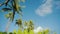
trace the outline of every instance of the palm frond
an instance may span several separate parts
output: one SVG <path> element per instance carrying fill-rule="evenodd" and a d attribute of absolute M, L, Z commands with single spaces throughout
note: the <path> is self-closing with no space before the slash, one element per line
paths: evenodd
<path fill-rule="evenodd" d="M 6 0 L 4 3 L 6 7 L 7 6 L 10 0 Z"/>
<path fill-rule="evenodd" d="M 9 8 L 2 8 L 3 11 L 11 11 L 13 9 Z"/>

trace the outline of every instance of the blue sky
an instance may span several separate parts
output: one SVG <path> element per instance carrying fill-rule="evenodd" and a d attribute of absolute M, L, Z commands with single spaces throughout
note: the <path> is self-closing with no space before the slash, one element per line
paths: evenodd
<path fill-rule="evenodd" d="M 24 21 L 27 20 L 27 21 L 32 20 L 33 20 L 35 27 L 39 26 L 38 27 L 41 26 L 39 27 L 45 28 L 49 28 L 53 31 L 56 31 L 58 33 L 56 34 L 60 34 L 60 0 L 26 0 L 26 2 L 22 4 L 26 6 L 27 7 L 22 9 L 23 13 L 23 17 L 22 17 Z M 5 18 L 4 15 L 5 14 L 7 13 L 5 12 L 6 13 L 0 12 L 0 31 L 5 31 L 5 28 L 8 21 L 9 20 Z M 9 30 L 9 31 L 13 31 L 14 29 L 18 29 L 18 26 L 15 26 L 15 21 L 12 23 L 11 24 Z M 18 14 L 16 14 L 15 17 L 16 20 L 18 18 Z M 0 7 L 0 11 L 1 9 L 3 7 Z"/>

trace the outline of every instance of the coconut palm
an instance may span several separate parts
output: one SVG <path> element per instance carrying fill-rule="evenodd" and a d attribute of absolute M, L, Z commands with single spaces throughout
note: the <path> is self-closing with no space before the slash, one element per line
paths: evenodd
<path fill-rule="evenodd" d="M 8 3 L 10 2 L 10 0 L 6 0 L 4 3 L 0 4 L 0 6 L 5 5 L 5 6 L 9 6 L 9 8 L 5 7 L 7 8 L 2 8 L 3 11 L 8 11 L 9 13 L 5 15 L 7 19 L 8 17 L 9 20 L 6 27 L 6 31 L 7 31 L 11 22 L 13 22 L 15 13 L 16 12 L 20 15 L 22 15 L 22 12 L 20 11 L 22 11 L 20 6 L 19 5 L 17 0 L 11 0 L 11 3 L 9 4 L 13 5 L 11 7 Z M 14 11 L 11 11 L 12 10 Z M 12 12 L 9 12 L 10 11 Z"/>
<path fill-rule="evenodd" d="M 22 19 L 18 19 L 17 21 L 16 19 L 16 25 L 18 25 L 20 30 L 22 29 Z"/>
<path fill-rule="evenodd" d="M 26 21 L 24 21 L 24 27 L 27 27 L 28 26 L 28 22 Z"/>
<path fill-rule="evenodd" d="M 29 31 L 34 29 L 34 26 L 32 20 L 31 20 L 28 22 L 25 21 L 24 24 L 27 28 L 26 28 L 28 31 L 29 33 Z"/>
<path fill-rule="evenodd" d="M 21 15 L 22 15 L 22 11 L 21 13 L 22 9 L 21 11 L 21 6 L 19 6 L 18 2 L 19 4 L 18 0 L 11 0 L 11 2 L 10 4 L 13 6 L 11 6 L 8 4 L 10 1 L 10 0 L 6 0 L 4 3 L 0 4 L 0 6 L 5 5 L 10 7 L 11 8 L 3 8 L 2 10 L 4 11 L 13 10 L 13 18 L 15 14 L 15 12 L 16 12 Z"/>
<path fill-rule="evenodd" d="M 9 21 L 13 21 L 14 17 L 13 19 L 13 12 L 10 12 L 4 16 L 7 18 L 11 20 Z"/>
<path fill-rule="evenodd" d="M 32 29 L 33 31 L 34 27 L 32 20 L 29 21 L 29 27 L 31 31 Z"/>
<path fill-rule="evenodd" d="M 6 30 L 7 32 L 10 25 L 14 18 L 13 19 L 13 14 L 14 13 L 10 12 L 4 16 L 8 19 L 9 19 L 9 20 L 6 27 Z"/>

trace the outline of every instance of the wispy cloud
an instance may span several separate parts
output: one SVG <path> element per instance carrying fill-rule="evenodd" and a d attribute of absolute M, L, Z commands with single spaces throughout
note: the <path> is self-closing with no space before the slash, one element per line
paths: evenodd
<path fill-rule="evenodd" d="M 45 16 L 52 13 L 52 0 L 47 0 L 46 2 L 38 7 L 35 12 L 36 12 L 37 15 L 41 16 Z"/>

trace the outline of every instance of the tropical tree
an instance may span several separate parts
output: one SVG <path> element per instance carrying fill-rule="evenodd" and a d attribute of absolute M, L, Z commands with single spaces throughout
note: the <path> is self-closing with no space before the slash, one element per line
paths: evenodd
<path fill-rule="evenodd" d="M 25 27 L 27 28 L 24 28 L 28 30 L 29 33 L 29 31 L 34 29 L 34 25 L 31 19 L 29 22 L 25 21 L 24 23 L 24 27 Z"/>
<path fill-rule="evenodd" d="M 6 27 L 6 31 L 8 31 L 9 26 L 12 21 L 13 23 L 15 12 L 16 12 L 20 15 L 22 15 L 22 12 L 21 7 L 19 3 L 19 0 L 6 0 L 4 3 L 0 4 L 0 7 L 4 5 L 6 6 L 6 7 L 6 8 L 2 8 L 2 9 L 5 13 L 6 11 L 10 12 L 11 10 L 11 13 L 5 15 L 7 19 L 8 18 L 9 19 L 8 23 Z M 23 2 L 24 2 L 24 0 L 20 0 Z M 10 5 L 8 4 L 10 1 Z M 10 7 L 7 8 L 7 6 L 8 6 Z"/>
<path fill-rule="evenodd" d="M 16 19 L 16 24 L 18 25 L 20 30 L 23 28 L 22 23 L 22 19 L 18 19 L 17 21 Z"/>
<path fill-rule="evenodd" d="M 14 13 L 10 12 L 4 16 L 8 19 L 9 19 L 8 23 L 6 27 L 6 30 L 7 32 L 10 25 L 13 20 L 13 14 Z"/>
<path fill-rule="evenodd" d="M 33 20 L 30 20 L 28 25 L 28 29 L 33 30 L 34 29 L 34 25 L 32 21 Z"/>

